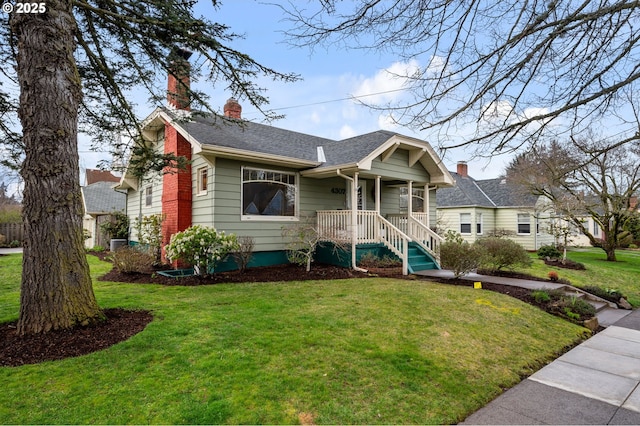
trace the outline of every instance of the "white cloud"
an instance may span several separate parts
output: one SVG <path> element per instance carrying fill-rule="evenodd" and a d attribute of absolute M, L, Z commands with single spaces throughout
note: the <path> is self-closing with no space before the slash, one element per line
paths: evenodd
<path fill-rule="evenodd" d="M 345 139 L 353 137 L 359 134 L 354 129 L 348 125 L 343 125 L 340 129 L 339 135 L 339 139 Z"/>
<path fill-rule="evenodd" d="M 410 77 L 418 75 L 421 71 L 419 64 L 415 59 L 408 62 L 395 62 L 385 69 L 379 71 L 372 77 L 363 79 L 358 86 L 353 92 L 354 96 L 358 97 L 362 102 L 377 104 L 398 100 L 402 95 L 407 84 L 410 80 Z"/>

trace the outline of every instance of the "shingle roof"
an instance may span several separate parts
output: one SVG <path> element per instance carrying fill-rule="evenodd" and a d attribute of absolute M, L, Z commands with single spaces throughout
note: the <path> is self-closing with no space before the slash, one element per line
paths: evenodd
<path fill-rule="evenodd" d="M 335 140 L 319 137 L 243 120 L 241 126 L 218 117 L 194 114 L 189 121 L 180 122 L 180 126 L 203 145 L 212 145 L 274 155 L 287 156 L 298 159 L 318 162 L 317 148 L 322 146 L 326 160 L 320 167 L 327 167 L 360 161 L 381 145 L 398 133 L 382 130 L 342 140 Z"/>
<path fill-rule="evenodd" d="M 87 214 L 108 213 L 115 211 L 124 211 L 126 203 L 126 195 L 113 189 L 113 182 L 97 182 L 81 188 L 84 200 L 86 212 Z"/>
<path fill-rule="evenodd" d="M 335 141 L 327 139 L 291 131 L 257 123 L 243 121 L 241 126 L 219 118 L 205 117 L 194 115 L 192 121 L 184 122 L 180 124 L 187 132 L 203 145 L 213 145 L 275 155 L 281 155 L 290 156 L 294 158 L 312 161 L 317 161 L 317 147 L 326 145 Z"/>
<path fill-rule="evenodd" d="M 520 191 L 503 177 L 492 179 L 480 180 L 476 180 L 469 176 L 464 177 L 454 172 L 450 172 L 456 183 L 454 187 L 439 189 L 436 193 L 438 207 L 460 207 L 467 206 L 490 207 L 515 207 L 534 206 L 537 200 L 536 196 L 525 194 Z"/>

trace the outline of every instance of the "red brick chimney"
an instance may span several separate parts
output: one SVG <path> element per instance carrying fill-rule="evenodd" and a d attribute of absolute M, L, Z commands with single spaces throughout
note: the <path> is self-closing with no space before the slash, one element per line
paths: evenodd
<path fill-rule="evenodd" d="M 189 227 L 192 223 L 192 193 L 191 166 L 187 165 L 186 170 L 168 170 L 163 176 L 162 203 L 162 213 L 165 218 L 162 225 L 163 247 L 169 243 L 172 235 Z M 190 82 L 189 73 L 190 68 L 188 58 L 192 53 L 184 50 L 175 50 L 169 58 L 174 75 L 168 74 L 168 102 L 177 109 L 189 111 L 189 102 L 187 94 Z M 187 160 L 191 160 L 191 144 L 169 123 L 165 123 L 164 154 L 172 153 L 178 156 L 186 157 Z M 174 261 L 174 267 L 179 265 Z"/>
<path fill-rule="evenodd" d="M 190 64 L 188 60 L 193 52 L 179 48 L 175 48 L 170 54 L 168 58 L 170 72 L 168 76 L 168 89 L 167 98 L 169 105 L 182 110 L 190 110 L 190 102 L 188 90 L 190 86 Z"/>
<path fill-rule="evenodd" d="M 468 177 L 468 170 L 467 163 L 464 161 L 459 161 L 457 164 L 457 174 L 463 177 Z"/>
<path fill-rule="evenodd" d="M 225 117 L 236 119 L 241 119 L 241 115 L 242 107 L 235 98 L 231 97 L 227 101 L 223 109 Z"/>

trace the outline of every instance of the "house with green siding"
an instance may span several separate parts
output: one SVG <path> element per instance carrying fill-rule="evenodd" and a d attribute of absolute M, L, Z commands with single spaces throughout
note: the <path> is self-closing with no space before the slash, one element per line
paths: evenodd
<path fill-rule="evenodd" d="M 126 191 L 126 211 L 131 220 L 154 214 L 163 214 L 163 245 L 168 244 L 172 235 L 192 225 L 203 225 L 240 236 L 253 236 L 255 243 L 252 266 L 287 263 L 286 242 L 282 236 L 282 227 L 311 221 L 326 245 L 337 244 L 350 247 L 348 258 L 337 259 L 327 250 L 318 252 L 321 261 L 356 267 L 359 256 L 368 251 L 393 253 L 402 260 L 405 273 L 428 268 L 437 268 L 437 247 L 441 238 L 432 230 L 436 224 L 436 189 L 451 186 L 454 181 L 428 142 L 383 130 L 337 141 L 243 120 L 239 103 L 231 97 L 224 106 L 224 115 L 191 114 L 187 100 L 177 95 L 180 84 L 188 84 L 188 77 L 177 78 L 169 75 L 169 107 L 156 109 L 144 122 L 142 133 L 145 142 L 160 152 L 177 154 L 190 160 L 188 167 L 175 173 L 150 173 L 140 178 L 125 170 L 117 189 Z M 137 241 L 136 229 L 132 229 L 130 240 Z"/>

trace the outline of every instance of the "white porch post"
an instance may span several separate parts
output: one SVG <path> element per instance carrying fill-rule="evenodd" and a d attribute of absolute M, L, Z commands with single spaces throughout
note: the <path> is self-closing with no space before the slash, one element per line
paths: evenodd
<path fill-rule="evenodd" d="M 379 213 L 380 215 L 380 192 L 381 176 L 376 176 L 375 187 L 375 209 L 378 215 Z"/>
<path fill-rule="evenodd" d="M 407 181 L 408 189 L 408 200 L 407 204 L 408 212 L 408 217 L 411 216 L 412 212 L 412 197 L 413 199 L 412 192 L 412 181 Z"/>
<path fill-rule="evenodd" d="M 380 186 L 381 182 L 381 176 L 377 175 L 375 182 L 375 210 L 378 216 L 375 221 L 375 238 L 377 242 L 381 241 L 381 231 L 380 226 L 378 223 L 378 218 L 380 215 L 380 194 L 381 190 Z"/>
<path fill-rule="evenodd" d="M 426 222 L 428 223 L 424 224 L 428 227 L 430 227 L 430 189 L 429 184 L 425 184 L 424 189 L 425 199 L 423 203 L 423 209 L 425 214 L 426 212 Z"/>
<path fill-rule="evenodd" d="M 357 217 L 358 213 L 357 209 L 358 205 L 358 172 L 355 172 L 352 183 L 351 210 L 352 234 L 351 243 L 352 260 L 352 264 L 355 269 L 356 266 L 356 242 L 358 234 L 358 224 Z"/>

